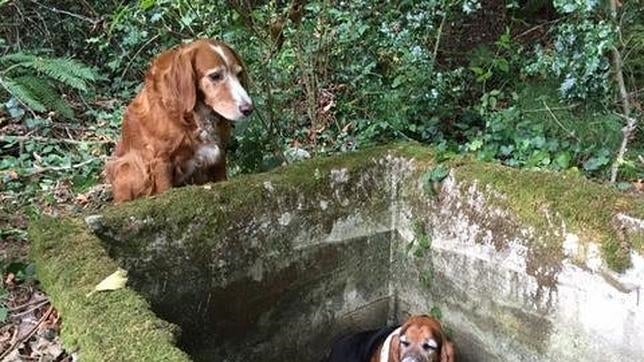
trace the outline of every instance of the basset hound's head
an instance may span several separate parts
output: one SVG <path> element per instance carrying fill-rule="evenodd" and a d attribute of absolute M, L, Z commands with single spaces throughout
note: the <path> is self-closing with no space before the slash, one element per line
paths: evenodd
<path fill-rule="evenodd" d="M 229 46 L 222 42 L 204 39 L 196 41 L 165 53 L 156 60 L 149 75 L 154 87 L 161 95 L 164 105 L 169 108 L 186 113 L 194 110 L 197 102 L 202 102 L 222 117 L 231 121 L 237 121 L 250 115 L 253 110 L 253 104 L 247 92 L 248 82 L 248 76 L 243 62 L 239 55 Z"/>
<path fill-rule="evenodd" d="M 454 362 L 454 348 L 452 343 L 447 340 L 439 321 L 431 317 L 424 315 L 410 317 L 401 327 L 397 336 L 392 339 L 391 348 L 390 361 L 401 362 Z"/>

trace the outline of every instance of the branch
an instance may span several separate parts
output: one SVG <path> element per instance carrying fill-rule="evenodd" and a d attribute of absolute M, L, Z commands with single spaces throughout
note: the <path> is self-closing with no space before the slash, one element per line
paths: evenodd
<path fill-rule="evenodd" d="M 159 38 L 160 34 L 157 34 L 154 36 L 141 46 L 134 54 L 122 72 L 120 76 L 121 79 L 123 79 L 125 75 L 141 51 L 155 40 Z"/>
<path fill-rule="evenodd" d="M 433 56 L 432 61 L 434 65 L 436 64 L 436 60 L 439 47 L 440 41 L 442 35 L 444 24 L 445 24 L 449 7 L 447 7 L 444 11 L 442 19 L 438 29 L 437 32 L 436 38 L 433 51 Z"/>
<path fill-rule="evenodd" d="M 618 150 L 617 155 L 611 167 L 610 176 L 610 183 L 613 184 L 616 182 L 619 168 L 624 160 L 624 156 L 627 150 L 628 142 L 632 134 L 636 127 L 637 119 L 630 117 L 631 107 L 628 93 L 625 84 L 623 75 L 621 54 L 617 48 L 613 46 L 612 51 L 612 57 L 615 76 L 621 100 L 622 110 L 622 115 L 626 120 L 626 126 L 622 129 L 623 135 L 622 141 Z M 617 0 L 610 0 L 611 16 L 619 28 L 617 13 Z"/>
<path fill-rule="evenodd" d="M 100 20 L 101 19 L 93 19 L 82 15 L 69 12 L 69 11 L 57 9 L 58 8 L 51 7 L 41 4 L 38 2 L 34 0 L 30 0 L 30 2 L 40 7 L 52 12 L 56 13 L 70 16 L 90 23 L 95 26 Z"/>
<path fill-rule="evenodd" d="M 97 157 L 95 158 L 91 158 L 82 162 L 68 166 L 60 166 L 40 167 L 36 166 L 32 172 L 27 176 L 31 176 L 47 172 L 54 171 L 67 171 L 83 167 L 95 161 L 102 160 L 108 157 Z"/>
<path fill-rule="evenodd" d="M 567 132 L 569 136 L 575 139 L 579 142 L 581 142 L 579 138 L 571 131 L 564 126 L 552 111 L 550 107 L 548 105 L 545 100 L 541 100 L 544 106 L 547 111 L 558 125 L 566 132 Z"/>
<path fill-rule="evenodd" d="M 79 144 L 110 144 L 115 142 L 111 140 L 79 140 L 60 138 L 61 139 L 36 136 L 18 136 L 4 135 L 0 135 L 0 142 L 13 142 L 17 141 L 20 142 L 31 141 L 51 143 Z"/>

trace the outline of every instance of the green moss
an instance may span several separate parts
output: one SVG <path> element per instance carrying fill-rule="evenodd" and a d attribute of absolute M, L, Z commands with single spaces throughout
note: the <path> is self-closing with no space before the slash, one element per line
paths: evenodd
<path fill-rule="evenodd" d="M 159 197 L 142 199 L 119 206 L 107 208 L 102 214 L 112 230 L 128 230 L 133 220 L 154 219 L 154 227 L 181 232 L 197 220 L 207 220 L 203 225 L 209 229 L 200 232 L 205 235 L 217 235 L 231 226 L 231 220 L 250 220 L 259 205 L 274 204 L 272 208 L 277 212 L 281 205 L 296 205 L 304 197 L 311 202 L 334 194 L 331 171 L 345 169 L 350 177 L 367 174 L 383 180 L 387 169 L 374 167 L 375 163 L 391 152 L 389 148 L 379 147 L 357 153 L 352 153 L 337 157 L 315 159 L 280 168 L 267 173 L 246 176 L 208 186 L 195 186 L 173 189 Z M 356 179 L 352 177 L 350 181 L 335 187 L 344 192 L 355 186 Z M 388 200 L 385 194 L 377 194 L 377 190 L 364 190 L 381 198 L 381 206 L 385 207 Z M 194 244 L 201 243 L 208 248 L 210 240 L 194 240 Z M 316 212 L 320 218 L 330 219 L 332 215 Z M 172 219 L 172 224 L 165 224 L 159 221 Z M 376 209 L 379 205 L 370 205 Z M 346 209 L 347 214 L 353 210 Z M 182 204 L 186 207 L 176 207 Z"/>
<path fill-rule="evenodd" d="M 188 361 L 187 356 L 173 345 L 175 327 L 157 318 L 150 310 L 146 301 L 128 288 L 110 292 L 96 293 L 89 297 L 85 296 L 98 283 L 117 269 L 117 265 L 109 258 L 97 239 L 88 232 L 80 220 L 43 218 L 32 223 L 29 232 L 33 244 L 32 254 L 37 266 L 38 277 L 57 309 L 63 317 L 62 336 L 64 344 L 69 351 L 77 351 L 83 361 Z"/>
<path fill-rule="evenodd" d="M 627 195 L 595 183 L 573 173 L 554 173 L 539 171 L 518 170 L 496 165 L 471 162 L 456 168 L 457 179 L 469 184 L 477 179 L 482 185 L 488 185 L 505 196 L 505 200 L 490 198 L 492 202 L 500 203 L 511 210 L 515 211 L 520 220 L 541 230 L 546 231 L 560 227 L 558 215 L 562 217 L 569 231 L 579 234 L 583 239 L 599 241 L 602 245 L 604 259 L 610 267 L 621 272 L 630 265 L 629 248 L 634 248 L 640 252 L 644 251 L 641 242 L 625 242 L 614 225 L 614 218 L 617 213 L 625 213 L 638 218 L 644 218 L 644 201 L 640 198 Z M 552 247 L 561 248 L 561 238 Z"/>

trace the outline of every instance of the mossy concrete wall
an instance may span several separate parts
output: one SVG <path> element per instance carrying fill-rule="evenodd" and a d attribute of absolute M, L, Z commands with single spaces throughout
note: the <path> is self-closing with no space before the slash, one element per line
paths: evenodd
<path fill-rule="evenodd" d="M 641 198 L 620 193 L 588 182 L 576 175 L 522 171 L 455 158 L 441 163 L 451 171 L 440 183 L 426 176 L 439 165 L 432 150 L 414 145 L 400 145 L 331 158 L 305 162 L 265 174 L 243 177 L 225 183 L 172 190 L 160 197 L 137 201 L 84 218 L 86 222 L 45 220 L 33 225 L 34 255 L 44 275 L 43 283 L 57 306 L 82 293 L 96 277 L 74 287 L 82 276 L 68 272 L 70 261 L 83 256 L 75 268 L 91 270 L 91 263 L 81 250 L 103 250 L 99 259 L 112 266 L 116 262 L 130 271 L 130 289 L 113 293 L 128 296 L 135 290 L 149 302 L 157 315 L 181 327 L 179 345 L 196 360 L 320 360 L 335 334 L 395 322 L 414 312 L 440 314 L 457 344 L 463 361 L 634 360 L 644 355 L 644 304 L 639 301 L 639 289 L 644 282 L 644 203 Z M 61 309 L 70 316 L 62 332 L 75 337 L 64 339 L 90 361 L 96 347 L 106 348 L 113 340 L 95 342 L 98 337 L 76 324 L 74 316 L 92 312 L 93 299 L 80 299 L 73 307 Z M 110 308 L 120 310 L 118 324 L 133 314 L 129 305 L 110 295 Z M 57 242 L 60 238 L 73 240 L 74 249 Z M 154 316 L 144 315 L 151 325 L 161 324 Z M 154 340 L 172 351 L 169 340 Z M 129 333 L 115 326 L 113 334 Z M 179 353 L 166 360 L 186 358 Z"/>

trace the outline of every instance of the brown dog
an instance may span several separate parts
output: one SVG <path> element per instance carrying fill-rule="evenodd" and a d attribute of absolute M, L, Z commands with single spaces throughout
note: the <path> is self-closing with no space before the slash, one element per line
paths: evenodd
<path fill-rule="evenodd" d="M 410 317 L 401 327 L 389 327 L 377 330 L 363 332 L 343 337 L 335 342 L 327 362 L 455 362 L 455 348 L 452 342 L 448 341 L 439 321 L 431 317 L 423 315 Z"/>
<path fill-rule="evenodd" d="M 210 40 L 200 40 L 163 53 L 153 63 L 146 77 L 144 87 L 127 109 L 123 123 L 121 139 L 116 148 L 113 157 L 106 165 L 105 174 L 112 187 L 115 202 L 119 203 L 161 193 L 172 187 L 188 184 L 198 184 L 226 179 L 226 149 L 231 137 L 232 123 L 250 115 L 253 110 L 253 104 L 247 93 L 247 74 L 242 60 L 232 48 L 223 43 Z"/>

